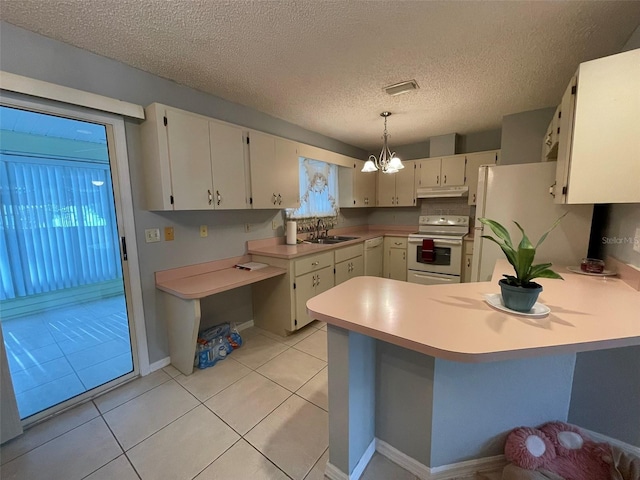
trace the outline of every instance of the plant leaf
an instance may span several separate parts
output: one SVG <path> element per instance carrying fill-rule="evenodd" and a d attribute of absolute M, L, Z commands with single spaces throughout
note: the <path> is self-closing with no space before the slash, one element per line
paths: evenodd
<path fill-rule="evenodd" d="M 485 218 L 479 218 L 478 220 L 482 223 L 489 226 L 495 235 L 504 241 L 509 247 L 513 247 L 510 235 L 506 228 L 505 228 L 499 223 L 493 220 Z"/>
<path fill-rule="evenodd" d="M 559 274 L 554 271 L 550 269 L 546 269 L 539 272 L 538 273 L 535 278 L 543 278 L 558 279 L 565 280 Z"/>
<path fill-rule="evenodd" d="M 516 270 L 517 275 L 520 281 L 524 283 L 529 274 L 530 269 L 536 253 L 535 248 L 523 248 L 519 247 L 517 251 L 518 266 Z"/>
<path fill-rule="evenodd" d="M 518 279 L 518 278 L 512 275 L 503 274 L 503 278 L 504 276 L 506 278 L 509 285 L 514 286 L 521 286 L 521 282 Z"/>
<path fill-rule="evenodd" d="M 535 251 L 535 248 L 531 243 L 523 229 L 518 222 L 514 221 L 514 222 L 522 234 L 522 239 L 520 243 L 518 248 L 524 248 L 528 249 L 533 248 Z"/>
<path fill-rule="evenodd" d="M 550 263 L 545 263 L 543 264 L 533 265 L 530 269 L 528 273 L 526 281 L 530 281 L 538 277 L 539 273 L 550 268 L 552 264 Z"/>
<path fill-rule="evenodd" d="M 543 234 L 539 240 L 536 245 L 536 248 L 545 240 L 547 236 L 560 222 L 569 212 L 565 212 L 564 214 L 560 216 L 547 232 Z"/>
<path fill-rule="evenodd" d="M 517 273 L 517 264 L 516 251 L 509 245 L 505 243 L 501 243 L 493 237 L 487 235 L 483 235 L 482 237 L 492 241 L 498 245 L 502 250 L 507 258 L 507 259 Z"/>

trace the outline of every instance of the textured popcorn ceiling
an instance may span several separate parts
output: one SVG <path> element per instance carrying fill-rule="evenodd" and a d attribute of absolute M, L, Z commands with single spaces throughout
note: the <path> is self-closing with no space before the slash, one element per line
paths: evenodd
<path fill-rule="evenodd" d="M 498 128 L 504 115 L 558 104 L 565 86 L 580 62 L 619 52 L 640 21 L 640 1 L 535 2 L 480 2 L 281 0 L 266 1 L 218 0 L 0 0 L 0 18 L 8 22 L 252 108 L 367 150 L 378 150 L 383 126 L 379 113 L 385 109 L 394 112 L 388 124 L 391 146 L 423 141 L 432 136 L 455 132 L 463 134 Z M 418 91 L 395 97 L 386 96 L 381 87 L 414 78 L 421 87 Z"/>

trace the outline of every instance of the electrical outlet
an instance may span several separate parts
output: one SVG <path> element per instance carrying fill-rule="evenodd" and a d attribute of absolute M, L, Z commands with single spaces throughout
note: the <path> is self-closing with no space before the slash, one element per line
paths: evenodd
<path fill-rule="evenodd" d="M 273 219 L 275 220 L 272 220 L 272 230 L 277 230 L 278 228 L 278 224 L 277 220 Z"/>
<path fill-rule="evenodd" d="M 207 225 L 201 225 L 200 228 L 200 237 L 202 237 L 203 238 L 208 236 L 208 229 Z"/>
<path fill-rule="evenodd" d="M 174 239 L 174 228 L 172 227 L 165 227 L 164 229 L 164 233 L 165 241 L 173 241 Z"/>
<path fill-rule="evenodd" d="M 639 253 L 640 253 L 640 228 L 636 228 L 635 233 L 634 239 L 633 250 Z"/>
<path fill-rule="evenodd" d="M 252 229 L 252 225 L 248 223 L 246 223 L 245 226 L 245 232 L 250 232 Z"/>
<path fill-rule="evenodd" d="M 160 242 L 160 230 L 159 228 L 156 228 L 152 229 L 145 229 L 145 239 L 146 243 L 151 243 Z"/>

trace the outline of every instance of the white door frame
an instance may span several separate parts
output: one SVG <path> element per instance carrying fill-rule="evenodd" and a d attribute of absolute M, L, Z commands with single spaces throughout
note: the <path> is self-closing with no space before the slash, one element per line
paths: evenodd
<path fill-rule="evenodd" d="M 139 374 L 144 376 L 150 372 L 139 265 L 134 218 L 125 129 L 123 117 L 116 115 L 43 99 L 39 99 L 5 91 L 0 91 L 0 101 L 3 105 L 101 124 L 106 127 L 115 205 L 119 236 L 126 237 L 127 259 L 123 264 L 123 276 L 128 292 L 126 296 L 130 327 L 134 371 L 121 379 L 125 381 Z M 95 396 L 111 387 L 98 387 L 73 399 L 74 402 Z M 52 408 L 48 412 L 61 410 L 70 406 L 71 400 Z M 37 414 L 29 418 L 27 424 L 38 421 L 45 416 Z"/>

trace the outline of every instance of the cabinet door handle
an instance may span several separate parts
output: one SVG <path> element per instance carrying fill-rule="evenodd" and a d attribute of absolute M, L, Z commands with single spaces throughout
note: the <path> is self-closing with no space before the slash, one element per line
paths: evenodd
<path fill-rule="evenodd" d="M 555 198 L 555 187 L 557 183 L 557 181 L 549 187 L 549 194 L 553 197 Z"/>
<path fill-rule="evenodd" d="M 211 205 L 212 205 L 212 201 L 213 201 L 212 197 L 212 193 L 211 190 L 207 190 L 208 194 L 208 204 Z"/>
<path fill-rule="evenodd" d="M 547 146 L 551 146 L 552 144 L 552 132 L 549 132 L 547 136 L 547 138 L 545 142 Z"/>
<path fill-rule="evenodd" d="M 219 190 L 216 191 L 217 201 L 217 202 L 218 207 L 221 203 L 221 196 Z"/>
<path fill-rule="evenodd" d="M 282 198 L 280 194 L 278 194 L 277 199 L 278 206 L 279 205 L 283 204 L 282 203 Z"/>
<path fill-rule="evenodd" d="M 476 203 L 476 195 L 474 192 L 472 202 L 475 203 Z"/>
<path fill-rule="evenodd" d="M 447 177 L 448 176 L 444 175 L 444 184 L 448 183 L 447 182 Z"/>
<path fill-rule="evenodd" d="M 317 275 L 316 284 L 316 286 L 320 285 L 320 277 L 321 276 Z"/>
<path fill-rule="evenodd" d="M 436 184 L 439 184 L 440 182 L 439 175 L 438 175 L 436 180 Z"/>
<path fill-rule="evenodd" d="M 319 261 L 316 261 L 311 263 L 312 266 L 316 266 L 319 265 Z"/>
<path fill-rule="evenodd" d="M 315 287 L 316 285 L 316 278 L 315 274 L 312 278 L 312 286 Z"/>
<path fill-rule="evenodd" d="M 406 260 L 406 252 L 403 252 L 403 260 Z"/>
<path fill-rule="evenodd" d="M 401 246 L 402 244 L 402 242 L 394 242 L 394 245 Z"/>
<path fill-rule="evenodd" d="M 275 193 L 273 193 L 271 201 L 275 206 L 277 199 L 277 198 Z"/>
<path fill-rule="evenodd" d="M 471 259 L 469 258 L 467 258 L 467 267 L 470 267 L 471 265 Z"/>

